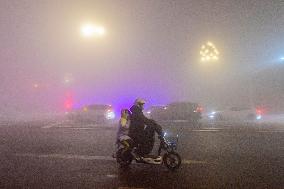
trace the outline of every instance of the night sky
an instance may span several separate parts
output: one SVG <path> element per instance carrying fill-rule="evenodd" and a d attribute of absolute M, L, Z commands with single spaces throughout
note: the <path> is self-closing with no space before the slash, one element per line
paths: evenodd
<path fill-rule="evenodd" d="M 163 0 L 122 0 L 104 1 L 64 0 L 60 1 L 46 0 L 0 0 L 0 80 L 0 101 L 2 105 L 0 109 L 2 113 L 62 110 L 66 99 L 71 97 L 75 107 L 93 103 L 103 103 L 112 104 L 117 108 L 130 105 L 138 97 L 143 97 L 151 104 L 164 104 L 174 101 L 194 101 L 206 105 L 223 106 L 248 102 L 248 84 L 251 76 L 257 71 L 271 65 L 276 67 L 279 60 L 284 54 L 284 1 L 250 0 L 243 1 L 229 0 L 179 0 L 175 1 Z M 208 41 L 213 42 L 220 52 L 220 60 L 212 63 L 200 62 L 199 53 L 201 46 Z M 83 38 L 80 33 L 80 26 L 86 22 L 90 22 L 102 25 L 106 28 L 106 35 L 101 38 Z M 71 82 L 66 83 L 66 79 Z"/>

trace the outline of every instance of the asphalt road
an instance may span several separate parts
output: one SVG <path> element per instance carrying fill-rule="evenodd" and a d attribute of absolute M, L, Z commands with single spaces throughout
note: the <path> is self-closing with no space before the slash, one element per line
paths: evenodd
<path fill-rule="evenodd" d="M 114 143 L 116 131 L 115 125 L 96 125 L 88 123 L 76 123 L 67 121 L 45 122 L 34 122 L 16 123 L 11 124 L 5 123 L 0 126 L 0 188 L 96 188 L 100 189 L 109 188 L 198 188 L 284 188 L 284 125 L 264 125 L 249 123 L 242 124 L 238 123 L 227 123 L 205 124 L 199 128 L 192 128 L 186 123 L 182 122 L 162 123 L 165 130 L 172 135 L 179 134 L 179 143 L 178 150 L 183 160 L 181 168 L 175 172 L 171 172 L 161 165 L 132 164 L 128 170 L 121 170 L 111 156 L 115 148 Z"/>

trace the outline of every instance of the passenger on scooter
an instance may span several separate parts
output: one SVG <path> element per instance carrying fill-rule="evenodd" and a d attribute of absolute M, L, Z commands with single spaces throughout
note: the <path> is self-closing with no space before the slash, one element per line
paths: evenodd
<path fill-rule="evenodd" d="M 155 157 L 148 154 L 153 150 L 153 148 L 155 140 L 155 132 L 158 134 L 159 138 L 162 136 L 162 130 L 161 126 L 157 124 L 154 120 L 150 119 L 147 118 L 143 113 L 144 106 L 145 102 L 145 100 L 139 98 L 135 100 L 134 105 L 130 108 L 131 114 L 131 119 L 129 131 L 129 135 L 134 142 L 137 147 L 137 154 L 143 157 Z"/>
<path fill-rule="evenodd" d="M 123 145 L 124 152 L 132 149 L 134 145 L 134 144 L 133 140 L 129 137 L 128 133 L 130 124 L 130 111 L 127 109 L 122 109 L 121 112 L 121 117 L 119 121 L 119 127 L 118 129 L 116 143 L 118 146 Z"/>

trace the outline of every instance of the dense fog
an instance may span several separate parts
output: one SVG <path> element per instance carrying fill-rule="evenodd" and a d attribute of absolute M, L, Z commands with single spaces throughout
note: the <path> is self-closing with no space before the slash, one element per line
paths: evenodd
<path fill-rule="evenodd" d="M 147 105 L 165 104 L 175 101 L 187 101 L 200 103 L 204 106 L 223 108 L 229 106 L 253 106 L 260 105 L 272 107 L 272 104 L 277 104 L 280 111 L 284 104 L 278 103 L 284 101 L 283 63 L 284 49 L 283 39 L 284 1 L 246 1 L 224 0 L 213 1 L 209 0 L 191 1 L 187 0 L 171 1 L 158 0 L 152 1 L 134 1 L 130 0 L 116 1 L 89 1 L 21 0 L 0 0 L 0 80 L 0 116 L 8 116 L 35 113 L 64 112 L 66 108 L 74 108 L 93 103 L 112 104 L 116 109 L 129 106 L 138 96 L 147 100 Z M 200 48 L 210 40 L 220 52 L 218 61 L 208 62 L 200 62 Z M 80 27 L 85 23 L 91 23 L 102 25 L 105 29 L 105 35 L 101 37 L 87 38 L 81 35 Z"/>

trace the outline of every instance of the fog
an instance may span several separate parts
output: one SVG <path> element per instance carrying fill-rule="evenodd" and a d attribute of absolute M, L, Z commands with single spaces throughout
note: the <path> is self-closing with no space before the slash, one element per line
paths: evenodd
<path fill-rule="evenodd" d="M 118 109 L 124 106 L 128 106 L 138 97 L 146 98 L 148 105 L 159 104 L 165 104 L 174 101 L 188 101 L 197 102 L 205 106 L 218 107 L 253 104 L 275 104 L 284 98 L 283 66 L 280 59 L 284 54 L 283 34 L 284 30 L 284 1 L 265 1 L 249 0 L 245 1 L 225 0 L 207 0 L 191 1 L 187 0 L 171 1 L 158 0 L 148 1 L 134 1 L 130 0 L 114 1 L 86 1 L 20 0 L 0 0 L 0 66 L 1 70 L 0 79 L 0 112 L 1 116 L 58 111 L 64 111 L 68 98 L 73 108 L 79 107 L 86 104 L 97 103 L 104 103 L 111 104 Z M 219 62 L 200 62 L 199 52 L 202 45 L 208 41 L 212 41 L 220 52 Z M 100 38 L 83 38 L 80 32 L 81 24 L 91 22 L 105 26 L 106 34 Z M 259 88 L 259 81 L 264 78 L 272 78 L 271 82 L 267 82 Z M 268 72 L 272 68 L 277 71 Z"/>

